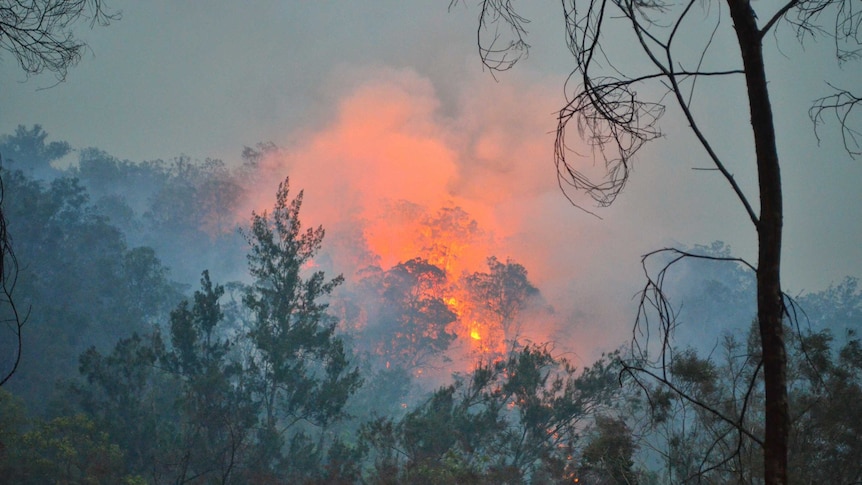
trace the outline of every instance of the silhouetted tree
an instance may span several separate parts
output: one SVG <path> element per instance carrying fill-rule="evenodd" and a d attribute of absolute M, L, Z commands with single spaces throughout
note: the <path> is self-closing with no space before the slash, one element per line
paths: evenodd
<path fill-rule="evenodd" d="M 595 421 L 594 435 L 581 454 L 581 462 L 578 472 L 579 482 L 600 485 L 633 485 L 639 483 L 637 473 L 634 469 L 633 454 L 637 448 L 631 433 L 623 419 L 604 416 L 598 416 Z"/>
<path fill-rule="evenodd" d="M 859 56 L 860 11 L 852 0 L 788 0 L 779 5 L 755 5 L 748 0 L 728 0 L 721 2 L 620 0 L 612 2 L 596 0 L 564 0 L 563 5 L 565 36 L 576 65 L 569 79 L 567 104 L 559 111 L 555 156 L 561 187 L 585 191 L 601 206 L 610 205 L 627 184 L 633 157 L 644 144 L 660 136 L 657 122 L 665 111 L 664 99 L 673 100 L 713 165 L 733 190 L 758 236 L 758 261 L 755 267 L 757 282 L 757 314 L 765 380 L 764 479 L 767 485 L 787 483 L 787 440 L 790 427 L 786 377 L 787 368 L 783 319 L 786 311 L 780 278 L 783 219 L 782 185 L 775 130 L 764 59 L 763 40 L 781 24 L 795 30 L 800 39 L 820 33 L 835 40 L 836 55 L 840 62 Z M 702 127 L 692 107 L 696 88 L 707 78 L 742 77 L 745 81 L 758 184 L 759 210 L 755 209 Z M 481 4 L 478 33 L 479 53 L 485 65 L 493 70 L 508 70 L 527 53 L 525 19 L 517 14 L 510 0 L 484 0 Z M 566 141 L 572 121 L 605 170 L 597 180 L 577 170 Z M 708 51 L 721 28 L 732 26 L 739 50 L 738 66 L 728 69 L 712 69 Z M 839 92 L 837 96 L 821 98 L 810 115 L 818 123 L 824 111 L 835 111 L 844 130 L 846 148 L 852 129 L 844 115 L 856 105 L 860 98 Z M 646 305 L 657 304 L 665 332 L 674 326 L 673 315 L 661 289 L 662 278 L 648 278 Z M 635 49 L 643 55 L 644 64 L 617 58 L 614 49 L 621 39 L 619 27 L 629 30 L 631 47 L 624 50 L 627 56 Z M 666 93 L 653 100 L 644 100 L 639 87 L 656 82 Z M 682 32 L 693 27 L 703 36 L 692 38 Z M 732 23 L 727 23 L 722 5 L 726 5 Z M 690 253 L 676 252 L 678 257 L 690 257 Z"/>
<path fill-rule="evenodd" d="M 46 142 L 49 135 L 39 124 L 35 124 L 29 129 L 23 125 L 18 125 L 13 135 L 0 136 L 0 152 L 3 156 L 4 168 L 12 170 L 20 170 L 34 178 L 52 178 L 59 175 L 59 171 L 50 165 L 55 161 L 62 158 L 71 152 L 71 147 L 67 141 L 56 141 Z"/>

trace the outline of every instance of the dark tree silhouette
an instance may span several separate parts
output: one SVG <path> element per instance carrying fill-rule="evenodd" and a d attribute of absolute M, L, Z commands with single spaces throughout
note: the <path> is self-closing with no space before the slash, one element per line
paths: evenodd
<path fill-rule="evenodd" d="M 862 21 L 862 12 L 852 0 L 788 0 L 779 6 L 758 5 L 759 16 L 750 0 L 707 1 L 685 0 L 563 0 L 566 41 L 576 64 L 567 82 L 567 104 L 559 111 L 555 155 L 559 184 L 571 201 L 568 189 L 586 192 L 601 206 L 610 205 L 626 185 L 634 156 L 642 146 L 661 135 L 657 122 L 665 111 L 665 99 L 673 100 L 711 161 L 714 170 L 722 175 L 742 205 L 758 236 L 757 270 L 757 314 L 765 386 L 764 477 L 766 484 L 787 483 L 787 440 L 789 429 L 783 320 L 786 310 L 780 279 L 783 215 L 781 173 L 763 53 L 763 38 L 783 24 L 794 30 L 800 40 L 820 35 L 833 39 L 838 62 L 856 58 L 860 52 L 859 26 Z M 728 169 L 691 107 L 699 80 L 730 76 L 744 78 L 751 123 L 760 206 L 757 210 Z M 525 40 L 527 20 L 516 13 L 510 0 L 483 0 L 477 32 L 481 61 L 492 71 L 511 69 L 529 50 Z M 845 146 L 852 155 L 856 136 L 845 115 L 858 103 L 858 97 L 844 91 L 819 99 L 810 114 L 816 124 L 825 112 L 835 111 L 843 130 Z M 578 170 L 567 142 L 571 121 L 604 168 L 602 176 L 593 178 Z M 711 69 L 710 49 L 717 35 L 732 24 L 740 55 L 737 65 L 724 69 Z M 647 288 L 656 299 L 644 299 L 663 310 L 670 309 L 661 289 L 661 278 L 650 278 Z M 626 43 L 641 53 L 646 64 L 626 62 L 615 56 L 614 48 Z M 666 92 L 655 99 L 644 99 L 637 89 L 650 84 L 659 86 Z M 663 330 L 668 331 L 674 326 L 673 311 L 660 311 Z M 692 27 L 701 34 L 693 38 L 684 32 Z M 676 254 L 684 259 L 689 253 Z"/>

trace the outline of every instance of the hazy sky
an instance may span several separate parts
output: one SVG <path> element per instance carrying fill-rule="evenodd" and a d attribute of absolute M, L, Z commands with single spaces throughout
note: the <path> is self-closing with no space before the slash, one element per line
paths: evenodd
<path fill-rule="evenodd" d="M 138 161 L 186 154 L 197 159 L 212 157 L 236 163 L 243 146 L 271 140 L 282 148 L 280 159 L 269 164 L 275 178 L 294 176 L 294 185 L 305 189 L 311 223 L 337 224 L 348 217 L 365 217 L 384 200 L 409 200 L 433 211 L 445 204 L 461 205 L 500 240 L 495 249 L 523 263 L 549 299 L 576 316 L 575 331 L 587 341 L 630 329 L 632 296 L 641 284 L 639 255 L 662 246 L 727 241 L 739 255 L 755 260 L 755 233 L 740 205 L 718 174 L 691 169 L 707 166 L 707 159 L 674 109 L 670 108 L 662 126 L 665 137 L 641 151 L 629 186 L 612 208 L 596 210 L 602 221 L 569 206 L 557 189 L 552 156 L 554 113 L 563 100 L 563 83 L 572 63 L 565 46 L 558 2 L 529 2 L 531 54 L 512 71 L 494 76 L 482 69 L 475 47 L 477 7 L 473 1 L 447 9 L 448 1 L 186 2 L 113 0 L 108 6 L 122 11 L 122 19 L 105 28 L 77 32 L 92 48 L 64 83 L 54 86 L 51 74 L 26 79 L 7 54 L 0 61 L 0 133 L 11 133 L 18 124 L 42 124 L 55 140 L 65 140 L 79 148 L 95 145 L 119 158 Z M 786 197 L 784 283 L 790 292 L 821 289 L 847 275 L 862 276 L 862 160 L 852 161 L 840 147 L 835 125 L 823 126 L 823 141 L 819 147 L 806 112 L 812 99 L 828 93 L 824 80 L 852 89 L 859 88 L 860 66 L 834 67 L 829 40 L 799 46 L 790 35 L 767 38 L 768 70 L 776 115 Z M 747 109 L 740 78 L 700 86 L 696 106 L 713 141 L 744 189 L 756 189 Z M 728 38 L 718 37 L 715 51 L 733 54 Z M 273 193 L 269 187 L 260 189 L 264 200 Z"/>

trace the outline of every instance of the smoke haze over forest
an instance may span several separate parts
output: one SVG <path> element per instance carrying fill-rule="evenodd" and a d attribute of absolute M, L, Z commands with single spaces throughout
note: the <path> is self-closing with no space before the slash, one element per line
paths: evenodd
<path fill-rule="evenodd" d="M 503 449 L 515 458 L 499 469 L 542 482 L 543 473 L 596 473 L 594 451 L 607 438 L 637 460 L 623 467 L 644 484 L 659 482 L 647 464 L 663 451 L 644 445 L 694 418 L 679 410 L 691 404 L 668 399 L 665 418 L 650 413 L 631 387 L 620 391 L 619 365 L 644 327 L 634 327 L 645 282 L 644 254 L 673 245 L 706 256 L 757 260 L 757 238 L 744 209 L 706 157 L 685 120 L 670 103 L 658 139 L 638 153 L 628 185 L 611 207 L 599 207 L 587 194 L 562 190 L 554 164 L 554 143 L 569 61 L 558 6 L 525 5 L 531 51 L 512 71 L 490 73 L 477 58 L 475 4 L 435 2 L 269 2 L 251 7 L 238 2 L 186 3 L 111 1 L 108 8 L 123 14 L 107 28 L 79 29 L 90 50 L 61 83 L 48 74 L 26 76 L 9 57 L 0 57 L 0 145 L 5 215 L 20 267 L 18 294 L 31 313 L 25 330 L 21 368 L 5 386 L 22 404 L 0 393 L 0 470 L 4 444 L 41 428 L 13 418 L 24 409 L 67 432 L 101 425 L 111 440 L 86 445 L 123 448 L 112 463 L 132 484 L 153 461 L 151 483 L 188 473 L 173 461 L 186 450 L 191 469 L 224 459 L 231 445 L 239 457 L 226 468 L 236 482 L 283 475 L 301 455 L 315 473 L 336 463 L 364 463 L 360 474 L 406 463 L 389 451 L 437 443 L 434 437 L 413 437 L 410 430 L 476 426 L 478 435 L 437 453 L 469 469 Z M 789 345 L 800 403 L 840 389 L 862 389 L 856 369 L 862 310 L 862 216 L 862 163 L 847 154 L 836 126 L 811 124 L 807 109 L 830 82 L 850 87 L 862 77 L 859 64 L 827 65 L 829 41 L 797 43 L 792 32 L 778 31 L 766 45 L 786 201 L 782 285 L 803 318 Z M 756 314 L 755 276 L 744 264 L 697 260 L 675 265 L 664 283 L 674 307 L 674 349 L 688 367 L 674 369 L 696 395 L 739 396 L 738 382 L 757 379 L 749 332 Z M 745 192 L 757 194 L 744 82 L 699 78 L 692 107 Z M 588 175 L 604 172 L 598 148 L 570 134 L 568 159 Z M 710 40 L 712 70 L 736 61 L 734 39 L 725 34 Z M 830 370 L 816 382 L 806 350 L 813 349 Z M 547 412 L 534 437 L 529 430 L 527 409 Z M 801 76 L 792 58 L 803 51 L 814 59 Z M 11 341 L 0 333 L 1 364 L 8 367 Z M 661 255 L 646 263 L 650 277 L 673 256 Z M 527 438 L 518 446 L 501 430 L 520 427 Z M 812 416 L 812 435 L 833 425 Z M 708 449 L 691 427 L 691 450 Z M 290 322 L 297 334 L 279 333 L 275 322 Z M 188 431 L 212 425 L 215 439 Z M 91 422 L 63 422 L 75 413 Z M 125 438 L 116 430 L 139 423 Z M 528 384 L 516 380 L 526 374 L 538 376 Z"/>

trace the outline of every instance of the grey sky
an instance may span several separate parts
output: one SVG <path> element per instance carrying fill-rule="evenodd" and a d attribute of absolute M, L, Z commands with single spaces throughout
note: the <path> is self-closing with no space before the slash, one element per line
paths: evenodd
<path fill-rule="evenodd" d="M 518 135 L 547 145 L 547 158 L 524 161 L 544 181 L 531 195 L 530 207 L 540 211 L 523 228 L 539 235 L 512 238 L 512 252 L 528 260 L 530 254 L 548 255 L 546 265 L 558 269 L 543 282 L 543 291 L 560 302 L 573 293 L 597 320 L 614 321 L 615 330 L 628 329 L 632 315 L 623 310 L 640 284 L 639 256 L 647 251 L 676 242 L 691 244 L 725 240 L 742 256 L 754 260 L 755 232 L 726 184 L 716 174 L 691 169 L 708 166 L 706 158 L 673 108 L 661 124 L 666 136 L 640 153 L 630 186 L 612 208 L 599 210 L 601 221 L 567 206 L 555 187 L 551 148 L 555 106 L 562 102 L 563 82 L 571 64 L 562 36 L 558 2 L 530 2 L 530 57 L 496 80 L 482 70 L 475 48 L 476 9 L 473 1 L 447 11 L 448 1 L 300 2 L 155 2 L 111 1 L 109 7 L 123 11 L 123 19 L 106 28 L 77 30 L 93 49 L 59 86 L 39 90 L 54 83 L 50 74 L 27 80 L 7 54 L 0 65 L 0 133 L 11 133 L 17 124 L 42 124 L 55 140 L 66 140 L 76 147 L 96 146 L 120 158 L 136 161 L 188 154 L 194 158 L 216 157 L 235 162 L 243 146 L 269 140 L 287 149 L 302 142 L 302 137 L 333 124 L 340 102 L 375 73 L 409 72 L 428 82 L 439 103 L 437 121 L 468 119 L 463 100 L 522 92 L 522 97 L 500 105 L 520 110 L 543 109 L 528 115 L 547 118 L 547 124 Z M 823 141 L 819 148 L 806 113 L 811 100 L 828 92 L 824 80 L 858 90 L 862 72 L 857 64 L 836 69 L 828 39 L 802 48 L 789 37 L 779 51 L 777 38 L 768 38 L 768 68 L 776 113 L 786 197 L 785 284 L 791 292 L 821 289 L 847 275 L 862 276 L 862 161 L 852 161 L 841 148 L 835 125 L 823 126 Z M 700 86 L 697 108 L 720 151 L 745 189 L 756 189 L 746 110 L 739 80 Z M 529 96 L 540 91 L 546 98 L 534 104 Z M 472 172 L 466 161 L 460 170 L 482 176 L 483 171 Z M 719 39 L 716 49 L 733 47 Z"/>

